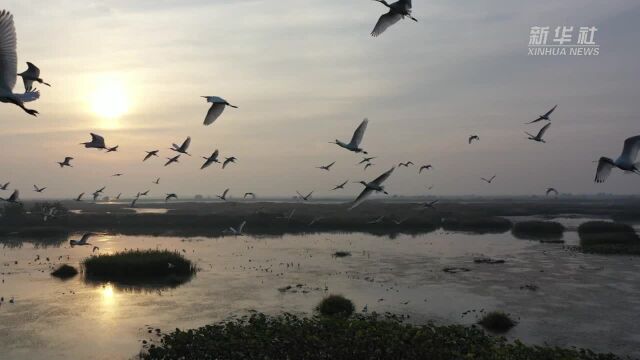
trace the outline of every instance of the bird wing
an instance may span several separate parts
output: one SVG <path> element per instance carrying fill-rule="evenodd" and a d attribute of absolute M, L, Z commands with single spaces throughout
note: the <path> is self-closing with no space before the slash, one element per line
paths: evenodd
<path fill-rule="evenodd" d="M 188 136 L 180 147 L 180 150 L 185 151 L 189 148 L 191 142 L 191 138 L 189 135 L 189 138 Z"/>
<path fill-rule="evenodd" d="M 103 137 L 94 133 L 90 133 L 90 134 L 92 138 L 92 143 L 97 143 L 97 145 L 105 146 L 105 142 Z"/>
<path fill-rule="evenodd" d="M 246 225 L 246 221 L 243 221 L 240 225 L 238 229 L 238 233 L 242 233 L 243 231 L 244 226 Z"/>
<path fill-rule="evenodd" d="M 17 201 L 19 197 L 19 190 L 14 190 L 14 191 L 10 197 L 10 200 Z"/>
<path fill-rule="evenodd" d="M 550 126 L 551 124 L 552 123 L 548 123 L 541 129 L 536 137 L 541 139 Z"/>
<path fill-rule="evenodd" d="M 16 49 L 17 45 L 16 32 L 13 17 L 8 11 L 2 10 L 0 13 L 0 87 L 7 91 L 11 92 L 15 85 L 17 76 L 17 56 Z"/>
<path fill-rule="evenodd" d="M 349 206 L 349 210 L 350 210 L 358 206 L 365 201 L 368 196 L 374 191 L 369 188 L 365 188 L 354 201 L 350 207 Z"/>
<path fill-rule="evenodd" d="M 326 166 L 328 167 L 326 168 L 329 168 L 333 166 L 336 162 L 335 161 L 330 164 Z"/>
<path fill-rule="evenodd" d="M 554 112 L 558 105 L 556 105 L 544 115 L 544 117 L 548 117 L 549 116 Z"/>
<path fill-rule="evenodd" d="M 33 80 L 28 79 L 23 77 L 23 82 L 25 90 L 25 91 L 29 91 L 33 89 Z"/>
<path fill-rule="evenodd" d="M 385 180 L 386 181 L 395 169 L 395 167 L 392 167 L 391 169 L 384 173 L 374 180 L 372 182 L 378 185 L 382 184 Z"/>
<path fill-rule="evenodd" d="M 17 97 L 23 102 L 31 102 L 37 100 L 40 96 L 40 92 L 36 89 L 31 90 L 29 87 L 29 90 L 25 91 L 25 93 L 21 94 L 16 94 Z"/>
<path fill-rule="evenodd" d="M 27 62 L 28 69 L 25 72 L 26 74 L 37 78 L 40 77 L 40 69 L 32 63 L 31 62 Z"/>
<path fill-rule="evenodd" d="M 372 36 L 376 37 L 380 35 L 388 28 L 396 23 L 402 19 L 402 15 L 395 13 L 391 11 L 382 15 L 379 19 L 371 33 Z"/>
<path fill-rule="evenodd" d="M 351 140 L 350 145 L 357 147 L 359 146 L 364 136 L 364 134 L 366 130 L 368 122 L 368 119 L 365 118 L 355 131 Z"/>
<path fill-rule="evenodd" d="M 225 104 L 223 103 L 213 103 L 209 110 L 208 111 L 203 124 L 205 125 L 209 125 L 213 123 L 223 112 L 225 108 Z"/>
<path fill-rule="evenodd" d="M 217 160 L 218 156 L 219 156 L 219 152 L 217 148 L 212 155 L 211 157 L 213 157 L 211 158 Z"/>
<path fill-rule="evenodd" d="M 610 159 L 603 157 L 601 157 L 598 162 L 598 165 L 596 175 L 594 181 L 600 183 L 604 182 L 608 177 L 610 174 L 613 167 L 613 164 L 612 164 Z"/>
<path fill-rule="evenodd" d="M 91 233 L 85 233 L 80 240 L 79 243 L 86 243 L 93 234 Z"/>
<path fill-rule="evenodd" d="M 634 163 L 638 153 L 640 149 L 640 135 L 636 135 L 638 136 L 631 137 L 625 140 L 623 150 L 621 155 L 619 159 L 623 162 L 630 163 L 628 164 Z"/>
<path fill-rule="evenodd" d="M 222 196 L 225 197 L 226 197 L 226 196 L 229 191 L 228 187 L 227 189 L 224 190 L 226 191 L 224 191 Z"/>

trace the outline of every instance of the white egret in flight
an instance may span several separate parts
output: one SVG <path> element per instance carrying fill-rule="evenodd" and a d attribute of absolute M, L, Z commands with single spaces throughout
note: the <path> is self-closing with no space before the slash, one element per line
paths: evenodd
<path fill-rule="evenodd" d="M 372 36 L 376 37 L 382 34 L 385 30 L 399 21 L 404 18 L 407 17 L 417 22 L 418 20 L 411 15 L 412 5 L 411 0 L 400 0 L 390 4 L 383 0 L 373 0 L 381 3 L 389 8 L 389 11 L 381 16 L 375 26 L 371 34 Z"/>
<path fill-rule="evenodd" d="M 10 184 L 10 182 L 8 182 L 0 186 L 0 190 L 7 190 L 7 189 Z"/>
<path fill-rule="evenodd" d="M 152 157 L 158 157 L 159 150 L 153 150 L 151 151 L 145 151 L 147 155 L 144 157 L 143 162 L 147 160 Z"/>
<path fill-rule="evenodd" d="M 308 201 L 310 200 L 312 195 L 314 191 L 312 191 L 308 194 L 306 196 L 301 194 L 300 192 L 296 191 L 296 192 L 303 201 Z"/>
<path fill-rule="evenodd" d="M 525 124 L 529 124 L 537 122 L 544 120 L 550 121 L 550 116 L 556 109 L 558 105 L 555 105 L 553 108 L 543 115 L 540 115 L 537 119 L 527 123 Z"/>
<path fill-rule="evenodd" d="M 246 221 L 244 221 L 239 225 L 238 229 L 233 228 L 235 227 L 230 227 L 227 229 L 223 231 L 223 233 L 235 236 L 242 236 L 244 235 L 243 230 L 246 224 Z"/>
<path fill-rule="evenodd" d="M 347 184 L 349 180 L 348 180 L 344 182 L 335 186 L 332 190 L 333 191 L 340 189 L 344 189 L 345 185 Z"/>
<path fill-rule="evenodd" d="M 368 124 L 368 119 L 365 118 L 355 131 L 350 142 L 348 144 L 336 139 L 335 142 L 329 142 L 335 144 L 341 147 L 353 152 L 358 153 L 369 154 L 360 147 L 360 143 L 361 143 Z"/>
<path fill-rule="evenodd" d="M 640 148 L 640 134 L 626 139 L 624 143 L 624 146 L 621 154 L 615 161 L 606 157 L 601 157 L 598 162 L 597 173 L 596 171 L 595 182 L 601 183 L 605 181 L 610 174 L 612 169 L 616 167 L 624 171 L 640 174 L 639 164 L 635 162 Z"/>
<path fill-rule="evenodd" d="M 228 164 L 231 163 L 235 163 L 237 159 L 238 158 L 231 156 L 233 157 L 229 157 L 225 158 L 225 161 L 223 162 L 222 169 L 225 169 Z"/>
<path fill-rule="evenodd" d="M 550 193 L 554 193 L 556 197 L 559 193 L 558 192 L 555 188 L 548 188 L 546 189 L 546 193 L 547 197 Z"/>
<path fill-rule="evenodd" d="M 492 182 L 496 177 L 496 175 L 493 175 L 491 178 L 487 179 L 483 177 L 481 177 L 481 179 L 489 184 L 493 183 Z"/>
<path fill-rule="evenodd" d="M 228 193 L 230 189 L 228 188 L 226 189 L 225 189 L 222 195 L 216 195 L 218 198 L 224 201 L 228 200 L 226 198 Z"/>
<path fill-rule="evenodd" d="M 205 159 L 205 163 L 201 166 L 201 170 L 206 168 L 210 166 L 213 163 L 219 163 L 218 157 L 219 153 L 220 152 L 216 149 L 209 157 L 203 157 L 201 158 Z"/>
<path fill-rule="evenodd" d="M 331 163 L 330 164 L 317 167 L 316 168 L 323 170 L 330 171 L 331 167 L 336 163 L 335 161 Z"/>
<path fill-rule="evenodd" d="M 184 142 L 180 145 L 178 145 L 174 143 L 170 149 L 170 150 L 183 154 L 187 154 L 185 155 L 191 156 L 187 151 L 189 147 L 191 142 L 191 138 L 187 137 Z"/>
<path fill-rule="evenodd" d="M 85 233 L 80 240 L 70 240 L 69 242 L 71 247 L 78 246 L 82 246 L 93 245 L 89 243 L 88 242 L 89 238 L 96 234 L 90 233 Z"/>
<path fill-rule="evenodd" d="M 479 141 L 480 139 L 478 135 L 470 135 L 468 139 L 468 143 L 470 144 L 474 141 Z"/>
<path fill-rule="evenodd" d="M 36 185 L 33 185 L 35 193 L 36 192 L 41 193 L 47 188 L 45 187 L 40 188 Z"/>
<path fill-rule="evenodd" d="M 51 85 L 43 81 L 40 77 L 40 69 L 31 62 L 27 62 L 28 69 L 25 71 L 17 75 L 22 77 L 24 85 L 25 91 L 30 91 L 34 88 L 32 87 L 34 81 L 45 85 L 50 87 Z"/>
<path fill-rule="evenodd" d="M 537 142 L 546 143 L 546 142 L 543 138 L 543 137 L 545 133 L 548 129 L 550 127 L 551 123 L 547 123 L 543 128 L 542 127 L 536 136 L 535 134 L 535 136 L 527 132 L 524 132 L 530 137 L 527 139 L 532 140 Z"/>
<path fill-rule="evenodd" d="M 70 162 L 75 158 L 71 157 L 65 157 L 63 161 L 61 162 L 57 162 L 61 168 L 64 168 L 65 166 L 69 167 L 73 167 Z"/>
<path fill-rule="evenodd" d="M 429 164 L 421 166 L 419 170 L 419 174 L 424 170 L 429 170 L 433 168 L 432 165 Z"/>
<path fill-rule="evenodd" d="M 223 112 L 226 106 L 229 106 L 233 108 L 239 108 L 236 106 L 232 105 L 222 98 L 215 96 L 201 96 L 204 98 L 210 103 L 213 103 L 208 111 L 204 121 L 204 125 L 209 125 L 216 121 Z"/>
<path fill-rule="evenodd" d="M 385 190 L 382 184 L 388 179 L 395 169 L 393 166 L 391 169 L 379 176 L 379 177 L 368 183 L 364 181 L 358 182 L 366 187 L 363 190 L 355 200 L 349 209 L 350 210 L 356 207 L 366 200 L 366 198 L 374 192 L 382 192 L 385 194 L 389 194 Z"/>
<path fill-rule="evenodd" d="M 106 149 L 105 141 L 103 137 L 94 133 L 90 133 L 92 140 L 89 142 L 85 142 L 80 144 L 85 146 L 85 148 L 91 148 L 100 149 L 98 150 Z"/>
<path fill-rule="evenodd" d="M 0 13 L 0 102 L 11 103 L 21 108 L 27 113 L 33 116 L 37 116 L 38 111 L 32 109 L 28 109 L 24 106 L 24 102 L 31 100 L 28 97 L 34 96 L 26 94 L 33 94 L 28 91 L 24 94 L 16 94 L 12 92 L 17 80 L 17 43 L 16 32 L 12 14 L 4 9 Z"/>

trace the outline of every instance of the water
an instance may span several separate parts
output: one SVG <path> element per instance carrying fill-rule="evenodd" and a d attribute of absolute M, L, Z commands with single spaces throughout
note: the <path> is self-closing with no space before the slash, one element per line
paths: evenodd
<path fill-rule="evenodd" d="M 115 284 L 86 284 L 81 276 L 62 282 L 48 275 L 55 265 L 64 262 L 77 266 L 82 259 L 90 255 L 92 247 L 44 246 L 36 242 L 15 243 L 0 250 L 0 295 L 6 299 L 0 307 L 0 347 L 3 359 L 131 358 L 138 353 L 144 340 L 156 341 L 155 328 L 168 332 L 175 328 L 192 328 L 243 314 L 252 309 L 274 314 L 285 311 L 309 313 L 320 299 L 328 293 L 342 294 L 354 300 L 358 310 L 367 305 L 370 311 L 410 314 L 410 321 L 419 323 L 431 320 L 444 324 L 473 324 L 476 320 L 474 315 L 461 316 L 469 309 L 504 310 L 521 321 L 507 336 L 530 343 L 585 347 L 640 357 L 640 325 L 637 321 L 640 304 L 640 259 L 623 256 L 609 257 L 576 253 L 559 244 L 545 244 L 513 238 L 510 234 L 477 235 L 439 231 L 419 236 L 378 237 L 366 234 L 315 234 L 306 236 L 193 238 L 101 235 L 91 241 L 104 253 L 133 248 L 178 250 L 198 264 L 201 270 L 190 282 L 173 289 L 123 289 Z M 474 264 L 472 260 L 480 255 L 507 260 L 503 265 Z M 451 274 L 441 271 L 446 266 L 467 267 L 469 272 Z M 337 250 L 351 251 L 352 257 L 335 258 L 330 255 Z M 527 283 L 539 286 L 537 292 L 520 288 Z M 570 232 L 564 236 L 570 242 L 576 242 L 577 234 Z M 283 292 L 277 290 L 290 285 L 293 289 Z M 33 262 L 38 254 L 41 261 Z"/>

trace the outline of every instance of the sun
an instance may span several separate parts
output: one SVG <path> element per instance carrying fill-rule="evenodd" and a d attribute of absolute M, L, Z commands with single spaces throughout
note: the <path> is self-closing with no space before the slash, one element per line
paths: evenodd
<path fill-rule="evenodd" d="M 117 120 L 129 110 L 129 103 L 125 85 L 123 81 L 116 77 L 106 77 L 97 81 L 97 85 L 95 89 L 91 94 L 90 101 L 91 108 L 94 113 L 103 119 L 108 120 L 104 125 L 108 127 L 117 127 Z"/>

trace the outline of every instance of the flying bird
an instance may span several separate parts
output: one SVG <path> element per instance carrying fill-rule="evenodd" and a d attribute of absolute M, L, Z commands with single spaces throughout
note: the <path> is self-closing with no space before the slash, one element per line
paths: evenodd
<path fill-rule="evenodd" d="M 219 97 L 215 96 L 201 96 L 204 98 L 210 103 L 213 103 L 208 111 L 203 124 L 206 126 L 211 124 L 216 121 L 223 112 L 226 106 L 229 106 L 233 108 L 239 108 L 236 106 L 232 105 L 225 100 Z"/>
<path fill-rule="evenodd" d="M 99 194 L 103 192 L 106 188 L 104 185 L 103 187 L 95 191 L 94 193 L 98 193 Z"/>
<path fill-rule="evenodd" d="M 301 192 L 296 191 L 296 192 L 303 201 L 308 201 L 310 200 L 312 195 L 314 191 L 312 191 L 307 195 L 305 196 L 300 193 Z"/>
<path fill-rule="evenodd" d="M 543 137 L 545 133 L 548 129 L 550 127 L 551 123 L 547 123 L 543 128 L 542 127 L 536 136 L 535 134 L 535 136 L 527 132 L 524 132 L 530 137 L 527 139 L 532 140 L 537 142 L 546 143 L 546 142 L 543 138 Z"/>
<path fill-rule="evenodd" d="M 335 142 L 331 142 L 329 143 L 336 144 L 341 147 L 353 152 L 358 153 L 369 154 L 360 147 L 360 143 L 361 143 L 368 124 L 368 119 L 365 118 L 355 131 L 350 142 L 348 144 L 336 139 Z"/>
<path fill-rule="evenodd" d="M 14 191 L 9 198 L 0 198 L 0 200 L 11 203 L 19 203 L 19 192 L 18 190 L 14 190 Z"/>
<path fill-rule="evenodd" d="M 82 246 L 93 245 L 89 243 L 88 242 L 89 238 L 96 234 L 90 233 L 85 233 L 81 238 L 80 240 L 70 240 L 69 243 L 71 247 L 78 246 Z"/>
<path fill-rule="evenodd" d="M 65 157 L 63 161 L 61 162 L 56 162 L 59 164 L 60 168 L 64 168 L 65 166 L 70 167 L 74 167 L 71 165 L 71 161 L 75 158 L 71 157 Z"/>
<path fill-rule="evenodd" d="M 490 184 L 492 183 L 492 182 L 496 177 L 496 175 L 493 175 L 491 178 L 487 179 L 483 177 L 481 177 L 482 180 Z"/>
<path fill-rule="evenodd" d="M 10 185 L 10 182 L 8 182 L 6 183 L 1 186 L 0 185 L 0 190 L 7 190 L 9 185 Z"/>
<path fill-rule="evenodd" d="M 159 185 L 160 181 L 160 178 L 157 178 L 156 180 L 151 183 L 153 183 L 157 185 Z"/>
<path fill-rule="evenodd" d="M 74 201 L 79 202 L 83 201 L 82 200 L 82 196 L 83 197 L 85 193 L 83 192 L 79 194 L 74 200 Z"/>
<path fill-rule="evenodd" d="M 107 150 L 106 152 L 108 153 L 113 152 L 117 152 L 119 147 L 119 145 L 117 145 L 113 147 L 107 147 L 106 150 Z"/>
<path fill-rule="evenodd" d="M 537 119 L 527 123 L 525 124 L 529 124 L 537 122 L 544 120 L 550 121 L 550 116 L 556 109 L 558 105 L 555 105 L 553 108 L 543 115 L 540 115 Z"/>
<path fill-rule="evenodd" d="M 365 172 L 369 167 L 376 165 L 372 163 L 367 163 L 368 164 L 365 164 L 364 168 Z"/>
<path fill-rule="evenodd" d="M 402 162 L 398 164 L 398 167 L 408 167 L 410 165 L 414 165 L 414 163 L 410 161 L 406 161 L 408 162 L 402 163 Z"/>
<path fill-rule="evenodd" d="M 21 73 L 17 74 L 17 76 L 21 76 L 23 80 L 25 90 L 30 92 L 33 88 L 33 82 L 37 82 L 50 87 L 50 84 L 43 81 L 40 77 L 40 69 L 31 62 L 27 62 L 28 69 Z"/>
<path fill-rule="evenodd" d="M 125 174 L 119 173 L 115 173 L 117 174 L 113 174 L 112 177 L 120 177 L 124 175 Z"/>
<path fill-rule="evenodd" d="M 93 196 L 93 200 L 95 203 L 98 199 L 100 195 L 100 193 L 99 192 L 95 192 L 91 195 Z"/>
<path fill-rule="evenodd" d="M 122 193 L 120 193 L 113 199 L 117 201 L 120 200 Z"/>
<path fill-rule="evenodd" d="M 612 169 L 615 167 L 627 172 L 632 172 L 638 174 L 640 174 L 639 164 L 635 162 L 640 148 L 640 134 L 626 139 L 624 143 L 624 146 L 621 154 L 615 161 L 606 157 L 601 157 L 598 162 L 597 170 L 595 178 L 595 182 L 600 183 L 604 182 L 610 174 Z"/>
<path fill-rule="evenodd" d="M 382 223 L 385 217 L 384 215 L 376 219 L 369 221 L 368 224 L 377 224 Z"/>
<path fill-rule="evenodd" d="M 558 192 L 555 188 L 547 188 L 546 191 L 546 195 L 547 197 L 550 193 L 554 193 L 556 197 L 559 193 Z"/>
<path fill-rule="evenodd" d="M 230 189 L 228 188 L 226 189 L 225 189 L 222 195 L 216 195 L 218 198 L 224 201 L 228 200 L 226 198 L 228 193 Z"/>
<path fill-rule="evenodd" d="M 178 198 L 176 194 L 174 193 L 169 193 L 171 194 L 166 194 L 165 202 L 167 202 L 171 199 L 175 199 L 177 200 Z"/>
<path fill-rule="evenodd" d="M 165 167 L 173 163 L 175 163 L 179 162 L 179 157 L 180 159 L 181 154 L 179 154 L 172 158 L 167 158 L 168 161 L 164 164 Z"/>
<path fill-rule="evenodd" d="M 370 162 L 372 160 L 377 158 L 375 157 L 364 157 L 363 160 L 358 163 L 358 165 L 362 164 L 366 162 Z"/>
<path fill-rule="evenodd" d="M 190 145 L 191 141 L 191 137 L 187 137 L 184 142 L 180 145 L 173 143 L 171 148 L 170 149 L 170 150 L 183 154 L 187 154 L 185 155 L 191 156 L 187 151 Z"/>
<path fill-rule="evenodd" d="M 424 165 L 420 167 L 419 171 L 419 175 L 423 170 L 429 170 L 433 168 L 432 165 L 428 164 L 429 165 Z"/>
<path fill-rule="evenodd" d="M 433 200 L 433 201 L 422 204 L 421 209 L 425 209 L 427 208 L 431 209 L 435 209 L 435 204 L 436 204 L 440 201 L 438 200 Z"/>
<path fill-rule="evenodd" d="M 333 191 L 340 189 L 344 189 L 345 185 L 347 184 L 349 180 L 346 181 L 340 184 L 335 186 L 332 190 Z"/>
<path fill-rule="evenodd" d="M 474 141 L 479 141 L 480 139 L 478 135 L 470 135 L 468 139 L 468 143 L 470 144 Z"/>
<path fill-rule="evenodd" d="M 384 188 L 382 184 L 388 179 L 395 169 L 393 166 L 391 169 L 379 176 L 379 177 L 368 183 L 364 181 L 358 182 L 365 187 L 359 195 L 354 201 L 349 209 L 350 210 L 356 207 L 366 200 L 366 198 L 375 192 L 382 192 L 385 194 L 389 194 Z"/>
<path fill-rule="evenodd" d="M 135 197 L 130 204 L 130 208 L 135 208 L 135 206 L 139 198 L 140 197 Z"/>
<path fill-rule="evenodd" d="M 210 166 L 213 163 L 219 163 L 218 156 L 219 155 L 219 151 L 217 149 L 208 157 L 203 157 L 201 158 L 205 159 L 205 163 L 201 166 L 201 170 L 206 168 Z"/>
<path fill-rule="evenodd" d="M 143 162 L 147 160 L 152 157 L 158 157 L 159 150 L 153 150 L 151 151 L 145 151 L 147 155 L 144 157 Z"/>
<path fill-rule="evenodd" d="M 417 22 L 418 20 L 411 15 L 412 7 L 411 0 L 400 0 L 390 4 L 383 0 L 373 0 L 381 3 L 389 8 L 388 12 L 380 17 L 371 33 L 372 36 L 376 37 L 382 34 L 388 28 L 406 17 L 410 18 L 412 20 Z"/>
<path fill-rule="evenodd" d="M 223 231 L 223 233 L 228 234 L 235 236 L 242 236 L 244 235 L 243 230 L 246 224 L 246 221 L 244 221 L 239 225 L 238 229 L 236 229 L 233 227 L 229 227 L 227 230 Z"/>
<path fill-rule="evenodd" d="M 0 13 L 0 102 L 9 103 L 16 105 L 32 116 L 37 116 L 38 111 L 26 108 L 23 102 L 32 101 L 33 99 L 25 97 L 29 91 L 24 94 L 17 94 L 12 92 L 17 80 L 17 40 L 15 27 L 12 14 L 3 9 Z"/>
<path fill-rule="evenodd" d="M 140 196 L 147 196 L 150 190 L 147 190 L 138 194 L 138 198 Z"/>
<path fill-rule="evenodd" d="M 47 188 L 45 187 L 40 188 L 36 185 L 33 185 L 35 193 L 36 192 L 41 193 Z"/>
<path fill-rule="evenodd" d="M 335 161 L 330 164 L 322 166 L 316 167 L 319 169 L 323 170 L 330 171 L 331 167 L 335 164 Z"/>
<path fill-rule="evenodd" d="M 80 144 L 85 146 L 85 148 L 91 148 L 100 149 L 98 150 L 106 149 L 105 141 L 103 137 L 94 133 L 90 133 L 92 140 L 89 142 L 85 142 Z"/>
<path fill-rule="evenodd" d="M 256 195 L 252 192 L 249 192 L 245 193 L 243 198 L 251 197 L 252 199 L 256 199 Z"/>
<path fill-rule="evenodd" d="M 226 169 L 224 168 L 230 163 L 235 163 L 237 159 L 237 158 L 232 156 L 232 157 L 225 158 L 225 161 L 223 162 L 222 169 Z"/>

